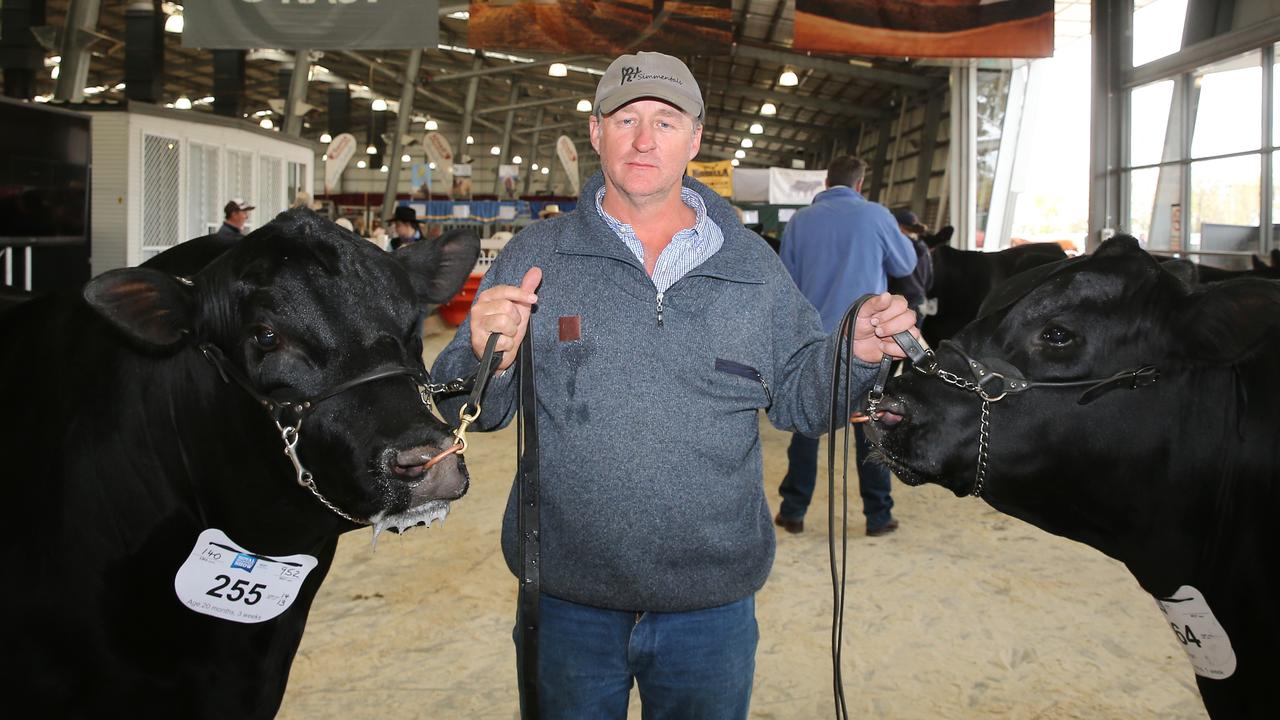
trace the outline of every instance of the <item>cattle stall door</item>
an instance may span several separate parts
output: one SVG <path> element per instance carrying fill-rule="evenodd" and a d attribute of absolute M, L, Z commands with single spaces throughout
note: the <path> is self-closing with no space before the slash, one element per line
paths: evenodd
<path fill-rule="evenodd" d="M 215 146 L 191 142 L 189 146 L 187 174 L 187 196 L 186 239 L 195 238 L 218 231 L 222 221 L 222 207 L 225 202 L 220 197 L 220 150 Z"/>
<path fill-rule="evenodd" d="M 144 133 L 142 152 L 142 173 L 141 194 L 142 228 L 141 250 L 143 261 L 177 244 L 182 230 L 180 226 L 181 190 L 180 160 L 182 148 L 180 139 Z"/>

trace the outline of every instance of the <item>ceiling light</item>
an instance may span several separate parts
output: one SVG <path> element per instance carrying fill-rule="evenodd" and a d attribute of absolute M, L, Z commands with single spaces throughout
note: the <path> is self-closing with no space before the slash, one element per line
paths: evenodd
<path fill-rule="evenodd" d="M 329 157 L 327 153 L 326 153 L 322 155 L 322 162 L 327 162 L 329 159 Z"/>
<path fill-rule="evenodd" d="M 763 133 L 763 127 L 761 123 L 752 123 L 749 129 L 749 133 L 758 135 Z"/>
<path fill-rule="evenodd" d="M 389 171 L 389 167 L 385 164 L 383 164 L 380 169 L 380 172 L 384 173 L 388 173 Z"/>
<path fill-rule="evenodd" d="M 739 148 L 734 154 L 736 158 L 740 159 L 744 159 L 746 156 L 745 150 Z"/>
<path fill-rule="evenodd" d="M 779 77 L 778 84 L 785 87 L 792 87 L 798 85 L 798 78 L 795 72 L 786 69 Z"/>
<path fill-rule="evenodd" d="M 377 149 L 374 144 L 369 144 L 366 149 L 366 154 L 371 155 L 377 155 Z"/>
<path fill-rule="evenodd" d="M 765 102 L 760 109 L 760 114 L 766 116 L 774 116 L 777 112 L 776 106 L 770 102 Z"/>
<path fill-rule="evenodd" d="M 457 11 L 449 14 L 447 17 L 453 19 L 464 20 L 468 20 L 470 15 L 469 11 L 464 10 L 462 11 Z"/>
<path fill-rule="evenodd" d="M 731 162 L 731 166 L 736 167 L 740 165 L 740 160 L 736 158 L 732 158 L 730 162 Z"/>
<path fill-rule="evenodd" d="M 521 155 L 516 155 L 511 158 L 511 163 L 517 165 L 522 164 L 523 161 Z"/>
<path fill-rule="evenodd" d="M 538 171 L 539 169 L 539 164 L 535 162 L 531 164 L 531 170 L 534 171 Z"/>
<path fill-rule="evenodd" d="M 386 111 L 388 107 L 386 100 L 380 97 L 373 100 L 371 107 L 372 110 L 377 112 Z"/>
<path fill-rule="evenodd" d="M 54 65 L 51 71 L 51 79 L 58 79 L 60 72 L 60 65 Z"/>
<path fill-rule="evenodd" d="M 126 83 L 121 82 L 113 86 L 113 90 L 119 91 L 126 89 Z"/>
<path fill-rule="evenodd" d="M 578 101 L 576 108 L 578 112 L 590 112 L 592 109 L 592 105 L 590 101 L 586 99 L 582 99 Z"/>
<path fill-rule="evenodd" d="M 474 144 L 474 139 L 472 135 L 467 135 L 465 139 L 465 144 L 469 145 Z"/>
<path fill-rule="evenodd" d="M 406 153 L 402 155 L 401 160 L 403 163 L 407 163 L 411 162 L 412 158 L 411 158 L 410 154 Z"/>
<path fill-rule="evenodd" d="M 501 150 L 499 146 L 496 145 L 491 147 L 490 152 L 491 155 L 498 156 L 501 154 Z"/>
<path fill-rule="evenodd" d="M 567 67 L 565 64 L 556 62 L 550 65 L 548 71 L 549 76 L 554 77 L 567 77 Z"/>
<path fill-rule="evenodd" d="M 216 98 L 213 96 L 206 96 L 196 101 L 199 104 L 210 104 L 214 103 Z M 122 89 L 124 85 L 120 85 L 115 89 Z"/>
<path fill-rule="evenodd" d="M 182 110 L 188 110 L 192 108 L 191 100 L 185 96 L 181 96 L 174 102 L 174 108 Z"/>
<path fill-rule="evenodd" d="M 435 170 L 437 166 L 435 162 L 429 162 L 428 166 L 430 170 Z"/>
<path fill-rule="evenodd" d="M 365 160 L 362 159 L 357 162 L 357 167 L 361 169 L 367 168 L 367 164 Z"/>
<path fill-rule="evenodd" d="M 428 119 L 425 125 L 425 129 L 429 131 L 434 131 L 438 129 L 438 123 L 433 119 Z"/>
<path fill-rule="evenodd" d="M 165 21 L 164 28 L 165 32 L 176 34 L 182 34 L 184 27 L 184 19 L 182 13 L 175 13 L 169 15 Z"/>
<path fill-rule="evenodd" d="M 332 140 L 332 137 L 330 133 L 326 132 L 321 135 L 319 139 L 321 143 L 329 144 Z"/>
<path fill-rule="evenodd" d="M 547 166 L 543 166 L 540 170 L 540 174 L 546 175 L 549 173 L 549 169 Z"/>
<path fill-rule="evenodd" d="M 272 110 L 266 109 L 268 110 L 261 110 L 254 113 L 254 116 L 261 117 L 272 114 Z"/>
<path fill-rule="evenodd" d="M 270 118 L 263 117 L 259 124 L 261 128 L 268 129 L 274 129 L 274 124 Z"/>
<path fill-rule="evenodd" d="M 753 148 L 753 141 L 749 138 L 744 138 L 741 142 L 741 148 Z"/>

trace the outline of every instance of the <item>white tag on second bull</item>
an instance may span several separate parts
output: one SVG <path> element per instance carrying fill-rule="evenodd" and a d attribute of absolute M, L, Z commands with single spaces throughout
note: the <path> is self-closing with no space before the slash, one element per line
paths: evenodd
<path fill-rule="evenodd" d="M 317 558 L 302 554 L 280 557 L 268 557 L 253 553 L 237 545 L 218 529 L 209 527 L 200 534 L 190 555 L 177 572 L 174 582 L 175 591 L 181 602 L 192 611 L 240 623 L 258 623 L 273 619 L 287 610 L 296 599 L 307 576 L 317 565 Z"/>
<path fill-rule="evenodd" d="M 1202 593 L 1194 587 L 1183 585 L 1170 597 L 1156 600 L 1157 604 L 1166 617 L 1175 635 L 1187 654 L 1197 675 L 1210 679 L 1226 679 L 1234 673 L 1237 662 L 1229 637 L 1210 609 Z"/>

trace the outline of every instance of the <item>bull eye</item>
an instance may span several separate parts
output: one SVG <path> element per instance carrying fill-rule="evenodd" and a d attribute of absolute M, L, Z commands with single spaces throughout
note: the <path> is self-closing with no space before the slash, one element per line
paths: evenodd
<path fill-rule="evenodd" d="M 264 325 L 260 325 L 255 329 L 254 336 L 254 340 L 258 347 L 263 350 L 268 351 L 274 350 L 278 347 L 279 341 L 277 334 L 273 329 Z"/>
<path fill-rule="evenodd" d="M 1056 347 L 1064 347 L 1072 342 L 1074 338 L 1071 332 L 1059 326 L 1053 325 L 1044 329 L 1041 333 L 1040 337 L 1042 341 L 1051 346 Z"/>

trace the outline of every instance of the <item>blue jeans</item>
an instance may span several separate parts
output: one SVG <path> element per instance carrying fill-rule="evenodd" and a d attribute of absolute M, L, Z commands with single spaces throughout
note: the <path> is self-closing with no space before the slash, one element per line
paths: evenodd
<path fill-rule="evenodd" d="M 788 470 L 779 487 L 779 492 L 783 499 L 779 513 L 784 518 L 794 520 L 803 519 L 812 498 L 816 481 L 819 440 L 797 433 L 792 436 L 788 451 Z M 867 530 L 874 530 L 884 526 L 892 519 L 891 511 L 893 504 L 890 492 L 890 472 L 884 465 L 867 461 L 870 449 L 861 426 L 855 426 L 856 456 L 859 484 Z"/>
<path fill-rule="evenodd" d="M 538 654 L 539 713 L 542 720 L 626 719 L 631 682 L 637 683 L 644 720 L 745 720 L 748 716 L 758 635 L 753 596 L 726 605 L 700 610 L 674 613 L 617 611 L 590 607 L 543 595 L 539 603 Z M 521 642 L 518 619 L 513 635 L 518 649 Z"/>

